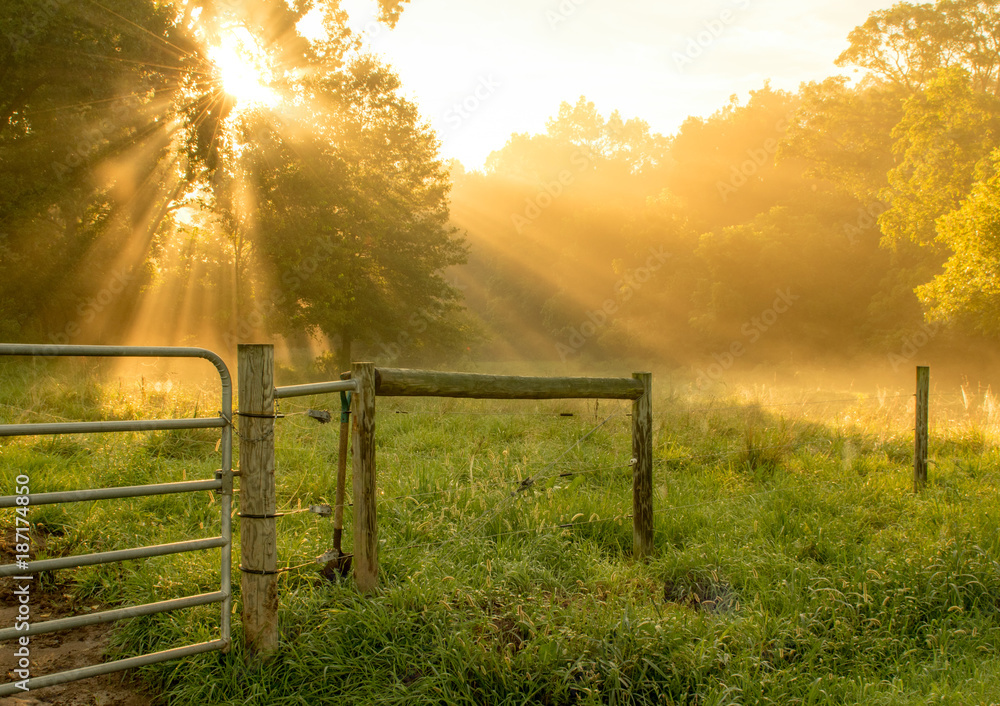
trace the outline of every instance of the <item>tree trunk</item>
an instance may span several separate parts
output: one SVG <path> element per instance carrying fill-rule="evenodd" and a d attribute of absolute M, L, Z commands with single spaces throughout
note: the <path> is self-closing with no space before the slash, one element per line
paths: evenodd
<path fill-rule="evenodd" d="M 338 373 L 347 372 L 351 370 L 352 358 L 352 346 L 353 338 L 349 332 L 342 332 L 338 337 L 339 341 L 337 348 L 335 357 Z"/>

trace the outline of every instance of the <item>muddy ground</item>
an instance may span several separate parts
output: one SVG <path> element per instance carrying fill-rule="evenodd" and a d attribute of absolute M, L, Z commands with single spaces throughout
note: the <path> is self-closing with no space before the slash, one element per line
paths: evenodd
<path fill-rule="evenodd" d="M 154 706 L 155 700 L 126 674 L 117 673 L 26 692 L 17 696 L 0 698 L 0 706 Z M 101 663 L 108 648 L 111 625 L 106 624 L 30 637 L 30 672 L 33 677 Z M 58 575 L 49 574 L 43 579 L 16 582 L 9 578 L 0 579 L 0 627 L 13 627 L 18 613 L 18 596 L 13 592 L 20 586 L 29 586 L 30 622 L 35 623 L 104 609 L 108 606 L 85 605 L 74 599 L 68 583 Z M 14 650 L 18 648 L 13 640 L 0 644 L 0 667 L 4 683 L 20 680 L 12 672 L 17 666 Z M 9 564 L 14 560 L 13 545 L 13 530 L 0 537 L 0 563 Z M 32 543 L 36 544 L 41 539 L 32 532 Z"/>

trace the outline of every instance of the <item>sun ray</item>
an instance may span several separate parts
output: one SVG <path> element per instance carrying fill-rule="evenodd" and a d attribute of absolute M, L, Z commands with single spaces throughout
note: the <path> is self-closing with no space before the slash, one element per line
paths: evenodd
<path fill-rule="evenodd" d="M 188 51 L 168 41 L 162 37 L 141 26 L 118 13 L 102 5 L 94 0 L 90 0 L 90 3 L 101 10 L 122 21 L 132 28 L 139 31 L 143 37 L 154 39 L 160 45 L 167 48 L 179 58 L 189 55 Z"/>
<path fill-rule="evenodd" d="M 156 69 L 173 71 L 183 74 L 193 74 L 207 77 L 211 74 L 207 71 L 200 71 L 191 67 L 169 65 L 105 55 L 89 52 L 74 51 L 69 49 L 64 49 L 57 47 L 50 47 L 49 49 L 55 51 L 59 51 L 66 55 L 93 58 Z"/>
<path fill-rule="evenodd" d="M 230 27 L 220 33 L 218 44 L 209 48 L 207 54 L 217 70 L 221 88 L 235 100 L 239 110 L 274 106 L 278 100 L 278 95 L 271 85 L 273 78 L 264 53 L 256 39 L 245 27 Z"/>

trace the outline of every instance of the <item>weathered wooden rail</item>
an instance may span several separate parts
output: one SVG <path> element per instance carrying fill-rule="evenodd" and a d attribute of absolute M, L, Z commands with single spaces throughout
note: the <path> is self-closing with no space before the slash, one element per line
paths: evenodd
<path fill-rule="evenodd" d="M 476 399 L 534 400 L 547 399 L 622 399 L 635 400 L 643 396 L 645 390 L 643 382 L 634 378 L 533 377 L 506 376 L 382 368 L 376 368 L 375 373 L 375 391 L 378 396 L 425 396 Z"/>
<path fill-rule="evenodd" d="M 378 396 L 522 400 L 561 399 L 619 399 L 632 401 L 633 534 L 634 556 L 642 558 L 653 551 L 652 458 L 652 374 L 635 372 L 630 378 L 528 377 L 380 368 L 369 362 L 353 363 L 349 380 L 273 388 L 273 347 L 269 345 L 240 345 L 239 358 L 241 433 L 241 525 L 246 537 L 242 544 L 244 603 L 244 624 L 249 648 L 267 653 L 277 648 L 276 550 L 274 460 L 274 399 L 352 390 L 353 493 L 353 568 L 358 588 L 368 593 L 378 586 L 377 472 L 375 447 L 376 401 Z"/>

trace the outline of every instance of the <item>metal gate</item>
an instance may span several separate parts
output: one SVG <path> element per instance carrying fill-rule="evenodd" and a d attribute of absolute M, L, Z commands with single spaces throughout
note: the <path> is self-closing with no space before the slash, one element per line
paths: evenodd
<path fill-rule="evenodd" d="M 220 496 L 220 535 L 215 537 L 160 545 L 35 561 L 19 556 L 16 563 L 0 566 L 0 577 L 12 577 L 15 581 L 15 595 L 22 590 L 29 593 L 33 576 L 39 572 L 124 561 L 221 547 L 221 586 L 220 591 L 37 623 L 15 616 L 15 626 L 0 629 L 0 641 L 16 640 L 14 676 L 23 678 L 0 686 L 0 697 L 118 671 L 217 650 L 227 651 L 231 643 L 231 505 L 233 485 L 232 460 L 232 381 L 225 362 L 212 351 L 196 348 L 86 346 L 61 345 L 57 346 L 0 344 L 0 356 L 44 356 L 202 358 L 214 363 L 221 380 L 221 410 L 218 418 L 170 419 L 0 425 L 0 437 L 18 436 L 221 428 L 221 468 L 212 479 L 138 486 L 104 488 L 31 494 L 26 487 L 22 494 L 0 497 L 0 508 L 16 508 L 15 528 L 21 524 L 18 520 L 31 506 L 205 491 L 217 491 Z M 219 639 L 126 659 L 37 677 L 30 675 L 30 659 L 18 660 L 18 646 L 30 636 L 214 603 L 221 603 L 221 634 Z M 15 494 L 27 484 L 16 482 Z"/>

